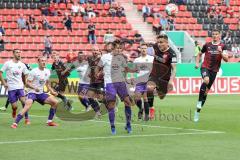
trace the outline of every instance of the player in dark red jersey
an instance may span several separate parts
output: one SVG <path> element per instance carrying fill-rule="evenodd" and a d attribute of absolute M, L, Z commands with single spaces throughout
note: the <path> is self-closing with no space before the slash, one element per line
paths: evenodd
<path fill-rule="evenodd" d="M 53 56 L 54 62 L 53 62 L 51 70 L 53 71 L 55 70 L 57 74 L 59 81 L 57 85 L 54 88 L 58 93 L 57 97 L 61 99 L 62 99 L 67 110 L 71 110 L 72 106 L 71 107 L 71 103 L 64 95 L 65 90 L 68 84 L 68 77 L 70 74 L 69 70 L 65 63 L 60 59 L 59 55 L 55 52 L 53 52 Z"/>
<path fill-rule="evenodd" d="M 177 58 L 176 54 L 173 49 L 169 47 L 168 40 L 168 36 L 164 34 L 157 36 L 157 43 L 153 45 L 154 50 L 155 54 L 153 55 L 154 57 L 153 65 L 151 73 L 147 84 L 148 92 L 153 93 L 155 88 L 156 88 L 159 98 L 162 99 L 165 97 L 168 92 L 172 90 L 173 86 L 173 81 L 175 77 L 176 73 L 176 68 Z"/>
<path fill-rule="evenodd" d="M 89 73 L 90 80 L 90 84 L 89 89 L 87 93 L 88 99 L 93 109 L 96 113 L 96 118 L 100 117 L 101 116 L 100 109 L 98 102 L 94 99 L 96 98 L 98 99 L 102 99 L 103 95 L 103 91 L 104 85 L 103 75 L 97 77 L 95 71 L 96 68 L 100 60 L 102 54 L 100 50 L 97 46 L 93 46 L 92 49 L 92 55 L 88 57 L 87 61 L 90 68 L 90 75 Z M 102 74 L 102 69 L 98 72 L 101 72 Z"/>
<path fill-rule="evenodd" d="M 220 31 L 216 30 L 215 29 L 212 33 L 212 37 L 213 41 L 205 44 L 202 49 L 201 51 L 196 58 L 196 64 L 195 69 L 199 68 L 199 61 L 202 54 L 205 54 L 204 60 L 201 67 L 201 73 L 203 80 L 199 93 L 199 97 L 194 118 L 194 121 L 197 122 L 199 121 L 199 115 L 202 108 L 206 100 L 208 92 L 210 89 L 216 77 L 218 71 L 221 65 L 221 63 L 222 59 L 227 62 L 228 60 L 227 48 L 226 47 L 222 42 L 221 44 L 221 36 Z"/>

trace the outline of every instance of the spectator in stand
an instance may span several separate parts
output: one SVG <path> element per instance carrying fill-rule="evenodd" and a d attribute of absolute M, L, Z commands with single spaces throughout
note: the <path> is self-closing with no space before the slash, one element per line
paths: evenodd
<path fill-rule="evenodd" d="M 214 5 L 212 6 L 210 6 L 207 10 L 207 14 L 209 19 L 215 18 L 216 12 L 216 7 L 218 6 Z"/>
<path fill-rule="evenodd" d="M 47 56 L 48 59 L 49 57 L 52 53 L 52 41 L 50 37 L 50 35 L 46 35 L 44 39 L 44 44 L 45 50 L 44 51 L 45 55 L 43 56 Z"/>
<path fill-rule="evenodd" d="M 63 19 L 63 23 L 65 27 L 66 30 L 67 28 L 67 30 L 72 32 L 72 20 L 69 14 L 68 16 L 68 13 L 65 13 L 65 17 Z"/>
<path fill-rule="evenodd" d="M 174 18 L 171 16 L 170 16 L 167 18 L 168 22 L 169 29 L 170 31 L 175 30 L 174 22 Z"/>
<path fill-rule="evenodd" d="M 40 3 L 50 3 L 50 0 L 40 0 Z"/>
<path fill-rule="evenodd" d="M 134 36 L 134 43 L 138 43 L 139 44 L 144 42 L 142 35 L 138 33 L 137 32 Z"/>
<path fill-rule="evenodd" d="M 88 26 L 88 40 L 90 44 L 95 44 L 96 42 L 95 27 L 95 26 L 91 20 L 90 21 L 90 22 Z"/>
<path fill-rule="evenodd" d="M 160 34 L 161 30 L 161 27 L 158 19 L 155 19 L 153 22 L 153 31 L 155 31 L 157 35 Z"/>
<path fill-rule="evenodd" d="M 1 31 L 0 33 L 0 52 L 4 51 L 5 47 L 4 43 L 5 45 L 5 42 L 3 38 Z"/>
<path fill-rule="evenodd" d="M 199 42 L 197 41 L 195 41 L 195 49 L 193 58 L 192 62 L 196 62 L 196 58 L 201 51 L 202 48 L 201 47 Z"/>
<path fill-rule="evenodd" d="M 44 15 L 42 22 L 42 28 L 45 30 L 51 29 L 52 30 L 55 28 L 51 25 L 50 24 L 46 17 Z"/>
<path fill-rule="evenodd" d="M 78 1 L 74 1 L 74 3 L 71 8 L 71 12 L 72 16 L 78 16 L 80 13 L 80 7 L 78 3 L 76 2 Z"/>
<path fill-rule="evenodd" d="M 180 5 L 185 5 L 186 4 L 186 0 L 175 0 L 175 4 Z"/>
<path fill-rule="evenodd" d="M 222 40 L 223 40 L 223 42 L 227 44 L 231 44 L 232 41 L 230 32 L 228 31 L 227 31 L 225 36 L 224 36 Z"/>
<path fill-rule="evenodd" d="M 112 6 L 110 7 L 108 12 L 111 17 L 115 17 L 117 13 L 117 9 L 116 11 L 115 7 Z"/>
<path fill-rule="evenodd" d="M 161 31 L 164 30 L 164 31 L 169 29 L 168 20 L 165 16 L 161 15 L 159 20 L 156 19 L 153 23 L 153 29 L 156 33 L 157 34 L 161 34 Z"/>
<path fill-rule="evenodd" d="M 234 12 L 233 8 L 229 6 L 229 7 L 226 8 L 226 16 L 229 18 L 233 18 L 234 14 Z"/>
<path fill-rule="evenodd" d="M 221 8 L 217 5 L 216 6 L 216 17 L 214 18 L 219 19 L 223 19 L 222 12 Z"/>
<path fill-rule="evenodd" d="M 123 31 L 124 32 L 121 32 L 119 36 L 119 40 L 124 44 L 128 44 L 128 46 L 130 46 L 135 42 L 131 39 L 130 39 L 127 32 Z"/>
<path fill-rule="evenodd" d="M 96 4 L 98 4 L 99 0 L 94 0 L 92 1 Z M 101 0 L 101 4 L 105 4 L 106 2 L 106 0 Z"/>
<path fill-rule="evenodd" d="M 88 0 L 79 0 L 80 5 L 81 4 L 85 4 Z"/>
<path fill-rule="evenodd" d="M 221 10 L 220 6 L 219 8 L 217 4 L 214 5 L 209 7 L 207 11 L 208 17 L 209 19 L 213 19 L 217 20 L 218 19 L 222 19 L 223 17 L 221 14 Z"/>
<path fill-rule="evenodd" d="M 124 12 L 125 12 L 124 8 L 121 6 L 120 5 L 117 9 L 116 13 L 117 17 L 125 17 L 126 16 Z"/>
<path fill-rule="evenodd" d="M 49 11 L 47 6 L 46 5 L 42 5 L 40 9 L 42 14 L 45 16 L 48 16 L 49 15 Z"/>
<path fill-rule="evenodd" d="M 20 16 L 17 20 L 18 28 L 22 30 L 23 29 L 28 29 L 26 20 L 23 16 L 23 14 L 20 14 Z"/>
<path fill-rule="evenodd" d="M 87 9 L 86 7 L 86 12 L 88 16 L 89 19 L 96 17 L 96 13 L 94 11 L 93 7 L 88 4 Z"/>
<path fill-rule="evenodd" d="M 239 45 L 238 45 L 235 43 L 234 43 L 231 50 L 233 54 L 233 55 L 235 58 L 239 58 L 240 56 L 240 49 Z"/>
<path fill-rule="evenodd" d="M 35 15 L 30 15 L 28 20 L 29 28 L 30 29 L 34 29 L 38 30 L 39 27 L 34 16 Z"/>
<path fill-rule="evenodd" d="M 54 1 L 51 0 L 50 3 L 49 7 L 48 8 L 49 14 L 52 16 L 57 16 L 58 14 L 56 10 L 56 6 L 54 5 L 58 5 L 52 2 Z"/>
<path fill-rule="evenodd" d="M 146 2 L 145 4 L 142 8 L 142 13 L 144 21 L 145 22 L 147 17 L 151 16 L 151 9 Z"/>
<path fill-rule="evenodd" d="M 0 20 L 0 33 L 1 35 L 5 35 L 5 30 L 3 26 L 2 27 L 2 22 Z"/>
<path fill-rule="evenodd" d="M 160 19 L 160 25 L 162 30 L 164 30 L 164 31 L 169 29 L 168 23 L 168 19 L 164 16 L 163 15 Z"/>
<path fill-rule="evenodd" d="M 114 35 L 110 29 L 107 29 L 109 30 L 105 33 L 104 38 L 104 43 L 106 43 L 113 42 L 115 39 Z"/>
<path fill-rule="evenodd" d="M 79 11 L 81 16 L 84 17 L 86 14 L 85 8 L 81 5 L 79 7 Z"/>
<path fill-rule="evenodd" d="M 230 5 L 230 0 L 223 0 L 223 4 L 225 4 L 228 8 Z"/>

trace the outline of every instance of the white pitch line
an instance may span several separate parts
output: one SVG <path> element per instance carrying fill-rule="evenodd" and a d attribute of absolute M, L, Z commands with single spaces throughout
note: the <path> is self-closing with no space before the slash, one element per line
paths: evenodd
<path fill-rule="evenodd" d="M 53 139 L 47 139 L 31 140 L 13 141 L 5 141 L 0 142 L 0 145 L 7 144 L 15 144 L 28 143 L 45 142 L 49 142 L 64 141 L 81 140 L 88 140 L 105 139 L 110 139 L 127 138 L 132 138 L 149 137 L 167 136 L 175 136 L 192 135 L 196 135 L 213 134 L 222 134 L 219 132 L 197 132 L 193 133 L 182 133 L 164 134 L 156 134 L 138 135 L 134 135 L 118 136 L 114 136 L 96 137 L 79 137 L 71 138 Z"/>
<path fill-rule="evenodd" d="M 189 128 L 191 129 L 186 128 L 174 127 L 162 126 L 150 125 L 138 124 L 132 123 L 133 126 L 139 126 L 153 128 L 163 128 L 167 129 L 180 130 L 196 131 L 199 132 L 215 132 L 220 133 L 224 133 L 226 132 L 219 131 L 209 130 L 193 129 Z M 110 123 L 107 121 L 93 120 L 89 120 L 87 121 L 102 123 Z M 28 115 L 31 117 L 46 118 L 48 117 L 46 116 L 32 115 Z M 125 123 L 119 122 L 114 123 L 116 124 L 125 125 Z M 1 114 L 10 114 L 8 113 L 0 113 Z"/>
<path fill-rule="evenodd" d="M 160 126 L 150 125 L 138 124 L 132 123 L 132 125 L 137 126 L 147 127 L 152 128 L 163 128 L 167 129 L 182 130 L 196 131 L 199 132 L 215 132 L 220 133 L 224 133 L 226 132 L 218 131 L 206 130 L 194 129 L 182 128 L 176 127 Z M 89 120 L 92 121 L 102 123 L 110 123 L 106 121 L 93 120 Z M 116 124 L 126 125 L 125 124 L 125 123 L 120 122 L 116 122 Z"/>

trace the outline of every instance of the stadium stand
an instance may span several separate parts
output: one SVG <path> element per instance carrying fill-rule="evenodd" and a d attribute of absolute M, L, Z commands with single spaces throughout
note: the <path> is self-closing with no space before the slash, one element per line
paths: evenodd
<path fill-rule="evenodd" d="M 5 0 L 0 3 L 0 21 L 1 21 L 6 33 L 4 38 L 7 43 L 5 45 L 5 51 L 1 52 L 1 56 L 0 63 L 3 63 L 11 54 L 11 49 L 18 48 L 24 51 L 22 56 L 23 60 L 27 63 L 34 63 L 33 59 L 43 52 L 44 48 L 44 43 L 43 43 L 45 35 L 51 35 L 53 43 L 53 50 L 59 51 L 60 55 L 63 57 L 65 57 L 68 51 L 71 50 L 76 51 L 81 49 L 82 50 L 88 51 L 92 48 L 90 43 L 89 45 L 87 36 L 88 32 L 88 25 L 89 21 L 85 21 L 83 17 L 80 16 L 72 17 L 73 25 L 72 23 L 73 32 L 69 32 L 64 28 L 63 21 L 63 16 L 65 12 L 71 13 L 71 9 L 72 3 L 65 4 L 65 3 L 56 4 L 55 9 L 61 13 L 61 15 L 55 16 L 47 16 L 47 19 L 49 22 L 55 29 L 51 30 L 45 30 L 41 27 L 37 30 L 32 29 L 30 30 L 22 30 L 18 29 L 17 20 L 22 13 L 27 20 L 29 15 L 33 15 L 35 18 L 38 24 L 40 24 L 43 16 L 40 9 L 45 5 L 41 3 L 37 0 L 35 3 L 30 0 Z M 110 5 L 106 3 L 107 4 L 89 4 L 98 14 L 98 16 L 90 20 L 95 24 L 96 28 L 97 44 L 100 48 L 103 48 L 103 37 L 109 28 L 116 37 L 120 37 L 122 33 L 123 34 L 128 35 L 128 39 L 133 39 L 134 35 L 138 32 L 133 30 L 131 24 L 127 23 L 126 17 L 112 17 L 107 15 Z M 134 50 L 138 48 L 138 44 L 134 44 L 131 49 Z M 86 9 L 87 4 L 81 5 Z"/>
<path fill-rule="evenodd" d="M 216 28 L 222 31 L 223 38 L 229 30 L 231 37 L 231 42 L 227 44 L 229 50 L 231 50 L 233 44 L 240 45 L 240 19 L 239 21 L 240 13 L 240 0 L 230 0 L 230 5 L 229 9 L 224 3 L 223 5 L 221 0 L 196 0 L 194 1 L 188 0 L 186 4 L 178 6 L 179 10 L 178 14 L 174 18 L 174 24 L 175 30 L 180 31 L 187 31 L 193 38 L 197 37 L 198 38 L 204 38 L 207 42 L 211 41 L 211 30 Z M 169 1 L 166 0 L 133 0 L 133 2 L 137 7 L 138 11 L 141 12 L 143 7 L 146 3 L 152 9 L 152 13 L 159 13 L 164 16 L 167 16 L 165 12 L 165 8 Z M 219 10 L 221 16 L 222 14 L 222 18 L 209 18 L 207 13 L 210 7 L 215 5 Z M 153 25 L 159 22 L 160 18 L 152 17 L 148 17 L 147 22 Z M 233 11 L 231 17 L 229 17 L 228 13 L 228 9 Z M 234 61 L 238 62 L 240 59 L 231 59 L 230 61 Z"/>

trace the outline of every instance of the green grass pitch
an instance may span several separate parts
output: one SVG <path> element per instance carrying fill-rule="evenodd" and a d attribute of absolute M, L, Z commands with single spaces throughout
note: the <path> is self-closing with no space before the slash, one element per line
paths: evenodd
<path fill-rule="evenodd" d="M 26 126 L 21 122 L 17 129 L 11 129 L 10 126 L 13 121 L 10 115 L 11 111 L 10 107 L 6 112 L 0 112 L 0 160 L 237 160 L 240 156 L 240 95 L 210 95 L 200 115 L 200 122 L 196 124 L 192 121 L 197 98 L 197 96 L 169 96 L 164 100 L 160 101 L 157 97 L 154 104 L 156 109 L 157 120 L 147 122 L 137 121 L 137 106 L 134 107 L 133 124 L 133 132 L 130 136 L 124 129 L 124 123 L 123 104 L 121 103 L 116 116 L 117 120 L 117 135 L 113 136 L 110 133 L 107 115 L 104 115 L 101 120 L 97 120 L 74 122 L 63 121 L 55 119 L 61 126 L 55 127 L 46 127 L 46 122 L 49 108 L 45 106 L 41 106 L 35 103 L 30 112 L 32 125 Z M 74 98 L 74 112 L 78 112 L 84 109 Z M 6 98 L 0 98 L 0 105 L 4 105 Z"/>

